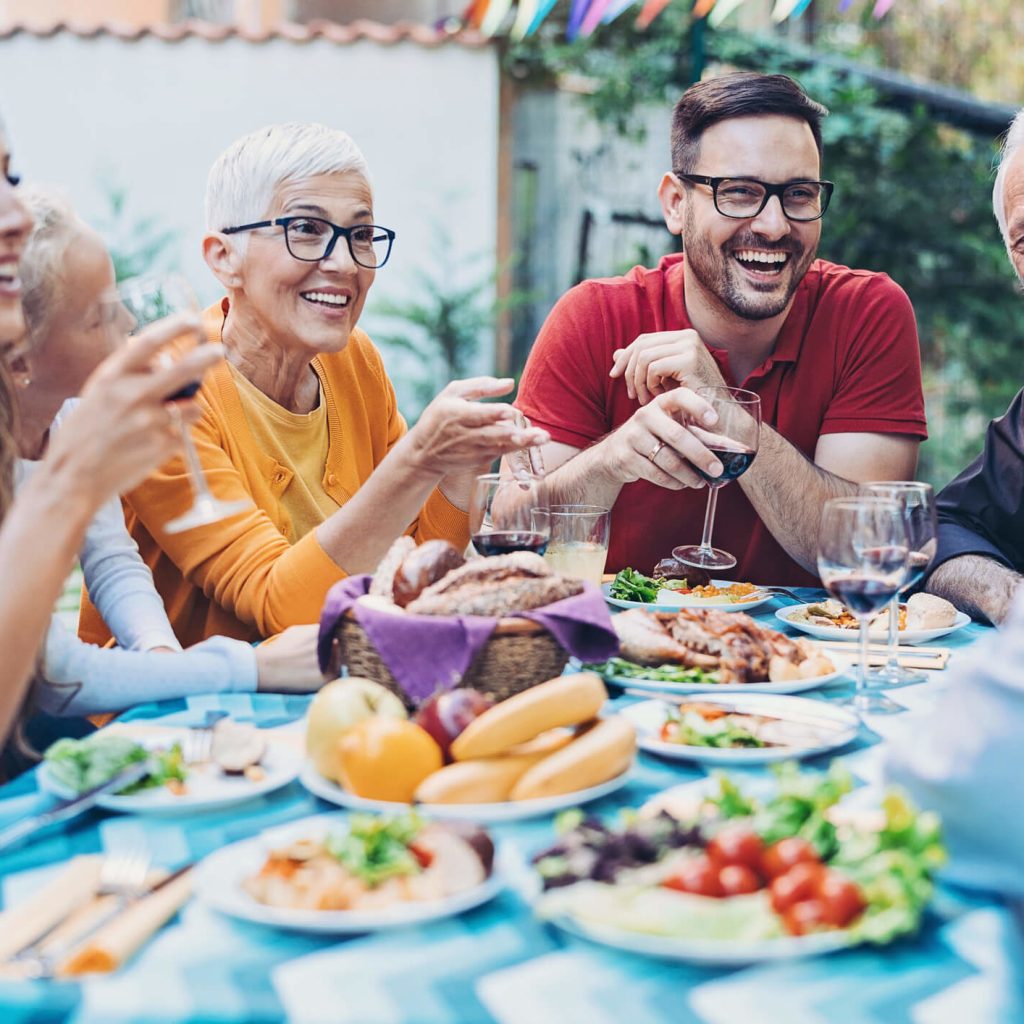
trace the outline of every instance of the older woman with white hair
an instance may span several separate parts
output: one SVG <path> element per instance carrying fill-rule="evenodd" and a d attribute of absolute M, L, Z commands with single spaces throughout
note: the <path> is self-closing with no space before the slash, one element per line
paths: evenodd
<path fill-rule="evenodd" d="M 79 555 L 86 584 L 120 646 L 112 650 L 85 643 L 51 620 L 34 691 L 34 704 L 53 715 L 70 716 L 117 711 L 146 700 L 173 698 L 203 693 L 263 689 L 306 691 L 317 689 L 322 681 L 315 659 L 315 627 L 295 627 L 274 644 L 255 649 L 240 640 L 214 637 L 181 653 L 149 571 L 126 529 L 119 500 L 114 496 L 89 523 Z M 29 188 L 20 197 L 34 223 L 21 259 L 22 299 L 26 333 L 10 371 L 18 393 L 19 490 L 38 470 L 52 437 L 60 435 L 58 409 L 70 416 L 73 400 L 102 361 L 124 345 L 132 321 L 117 298 L 112 261 L 102 239 L 53 191 Z"/>
<path fill-rule="evenodd" d="M 371 571 L 396 537 L 407 531 L 416 539 L 444 538 L 461 547 L 468 542 L 467 498 L 473 477 L 501 454 L 547 441 L 547 433 L 518 425 L 511 405 L 477 401 L 509 393 L 514 381 L 484 377 L 448 384 L 410 431 L 397 408 L 395 393 L 376 348 L 357 324 L 376 274 L 387 262 L 396 233 L 376 223 L 366 160 L 347 134 L 317 124 L 286 124 L 261 129 L 235 142 L 215 161 L 207 184 L 205 258 L 227 295 L 206 314 L 209 338 L 223 342 L 227 360 L 212 371 L 198 395 L 205 413 L 193 432 L 200 460 L 215 497 L 228 501 L 251 498 L 251 510 L 228 520 L 175 535 L 162 526 L 189 506 L 190 491 L 184 463 L 171 463 L 127 495 L 129 527 L 151 569 L 180 642 L 187 644 L 217 633 L 249 639 L 272 634 L 290 624 L 315 622 L 329 587 L 349 573 Z M 96 641 L 106 636 L 95 610 L 84 604 L 80 635 Z"/>

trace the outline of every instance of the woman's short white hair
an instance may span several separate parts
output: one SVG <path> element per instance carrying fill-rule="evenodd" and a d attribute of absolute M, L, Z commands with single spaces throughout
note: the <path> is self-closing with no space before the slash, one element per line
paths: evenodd
<path fill-rule="evenodd" d="M 1008 227 L 1006 217 L 1004 191 L 1005 179 L 1009 163 L 1015 154 L 1024 144 L 1024 107 L 1015 116 L 1005 136 L 993 189 L 993 210 L 1005 243 L 1009 246 Z"/>
<path fill-rule="evenodd" d="M 212 166 L 208 177 L 205 201 L 206 228 L 212 232 L 262 219 L 268 212 L 275 189 L 285 181 L 324 174 L 358 173 L 369 182 L 368 166 L 362 153 L 347 133 L 316 123 L 294 122 L 264 127 L 237 140 L 221 153 Z"/>
<path fill-rule="evenodd" d="M 34 221 L 20 264 L 19 273 L 22 284 L 22 306 L 27 329 L 27 341 L 34 346 L 45 333 L 49 318 L 59 305 L 64 279 L 63 268 L 68 248 L 87 227 L 60 191 L 39 186 L 26 186 L 19 189 L 19 197 Z"/>

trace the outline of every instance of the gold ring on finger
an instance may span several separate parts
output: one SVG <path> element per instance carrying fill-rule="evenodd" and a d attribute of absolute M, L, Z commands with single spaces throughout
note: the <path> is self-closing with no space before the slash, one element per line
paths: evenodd
<path fill-rule="evenodd" d="M 658 455 L 665 446 L 666 446 L 667 442 L 660 440 L 647 455 L 648 460 L 654 463 Z"/>

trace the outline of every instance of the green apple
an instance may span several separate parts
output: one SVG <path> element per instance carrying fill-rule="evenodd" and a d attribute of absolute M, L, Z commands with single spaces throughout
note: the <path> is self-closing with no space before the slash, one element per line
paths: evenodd
<path fill-rule="evenodd" d="M 306 750 L 317 771 L 328 779 L 338 781 L 340 774 L 338 742 L 343 735 L 360 721 L 377 716 L 404 720 L 408 715 L 402 701 L 387 688 L 371 680 L 359 676 L 336 680 L 324 686 L 313 699 L 308 712 L 306 736 Z"/>

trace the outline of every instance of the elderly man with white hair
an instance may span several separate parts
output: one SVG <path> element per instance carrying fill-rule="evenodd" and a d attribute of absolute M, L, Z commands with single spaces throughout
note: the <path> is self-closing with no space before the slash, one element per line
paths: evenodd
<path fill-rule="evenodd" d="M 989 424 L 983 453 L 941 492 L 938 498 L 939 524 L 939 551 L 926 590 L 946 598 L 972 615 L 999 625 L 1006 619 L 1024 576 L 1024 389 L 1016 395 L 1005 414 Z M 1024 283 L 1024 109 L 1015 118 L 1007 134 L 993 191 L 994 212 L 1018 278 Z"/>
<path fill-rule="evenodd" d="M 946 877 L 960 884 L 997 891 L 1018 899 L 1024 898 L 1024 785 L 1020 770 L 1020 748 L 1024 725 L 1024 589 L 1020 588 L 1024 546 L 1024 394 L 1019 392 L 1006 414 L 990 426 L 983 455 L 942 493 L 941 549 L 948 559 L 933 576 L 929 587 L 1003 625 L 951 669 L 947 688 L 932 718 L 917 725 L 912 742 L 891 745 L 887 765 L 888 779 L 905 787 L 919 804 L 941 813 L 950 859 Z M 994 191 L 995 213 L 1017 274 L 1024 282 L 1024 108 L 1017 115 L 1006 138 Z"/>
<path fill-rule="evenodd" d="M 186 646 L 216 633 L 249 640 L 317 619 L 328 588 L 347 574 L 372 570 L 396 537 L 409 531 L 416 540 L 443 538 L 463 548 L 469 539 L 467 503 L 472 479 L 501 454 L 549 440 L 546 432 L 518 425 L 511 405 L 477 401 L 511 392 L 513 380 L 484 377 L 450 383 L 408 430 L 378 351 L 357 323 L 377 271 L 386 265 L 396 232 L 376 224 L 366 160 L 348 134 L 321 125 L 293 123 L 266 127 L 236 141 L 214 163 L 207 183 L 204 258 L 226 293 L 205 315 L 208 337 L 224 344 L 226 360 L 212 370 L 198 394 L 205 413 L 193 431 L 200 462 L 215 496 L 225 500 L 251 499 L 251 509 L 231 519 L 172 536 L 162 527 L 191 503 L 188 475 L 181 459 L 164 467 L 126 496 L 128 525 L 152 573 L 179 641 Z M 100 643 L 107 633 L 94 607 L 83 601 L 81 637 Z"/>

